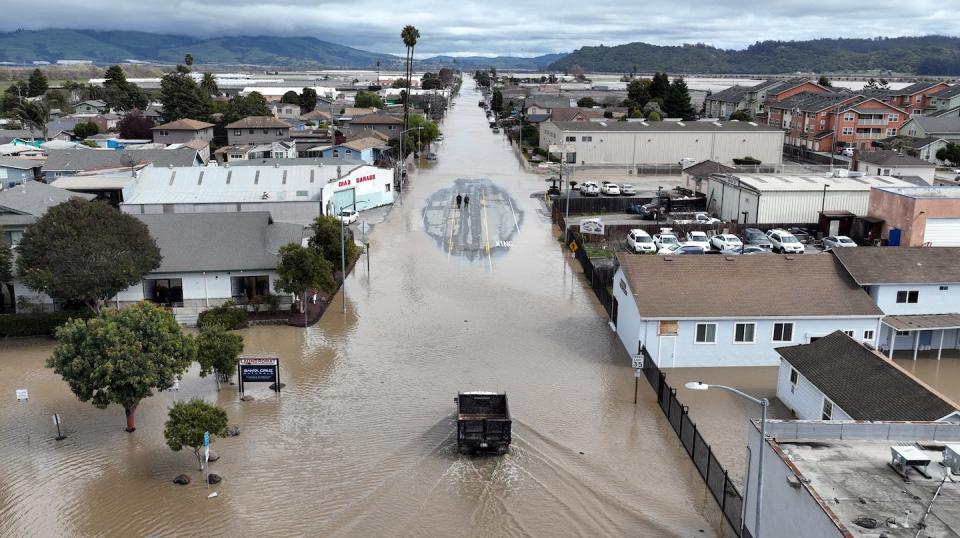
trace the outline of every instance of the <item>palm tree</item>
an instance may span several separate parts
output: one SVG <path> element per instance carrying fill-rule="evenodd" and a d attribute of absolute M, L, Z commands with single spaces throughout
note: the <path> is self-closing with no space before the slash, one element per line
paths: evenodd
<path fill-rule="evenodd" d="M 406 60 L 406 95 L 404 101 L 404 130 L 408 129 L 409 123 L 409 106 L 412 71 L 412 65 L 414 49 L 420 34 L 418 30 L 413 25 L 407 25 L 402 29 L 401 36 L 407 49 Z"/>
<path fill-rule="evenodd" d="M 21 100 L 14 110 L 14 117 L 23 125 L 28 128 L 31 132 L 38 131 L 42 134 L 43 140 L 46 141 L 48 134 L 48 124 L 50 120 L 50 114 L 49 109 L 45 103 L 41 101 L 31 101 Z"/>

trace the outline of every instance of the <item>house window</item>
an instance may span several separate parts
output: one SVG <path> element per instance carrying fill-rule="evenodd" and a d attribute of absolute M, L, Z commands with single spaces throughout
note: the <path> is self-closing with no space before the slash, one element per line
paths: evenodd
<path fill-rule="evenodd" d="M 842 134 L 845 135 L 852 135 L 853 133 L 853 128 L 851 127 L 844 127 L 842 130 Z"/>
<path fill-rule="evenodd" d="M 895 136 L 897 133 L 897 129 L 895 128 L 887 128 L 886 130 L 886 134 L 889 136 Z"/>
<path fill-rule="evenodd" d="M 939 290 L 941 291 L 945 291 L 949 290 L 949 286 L 939 286 Z"/>
<path fill-rule="evenodd" d="M 832 420 L 832 416 L 834 411 L 833 408 L 833 404 L 828 399 L 824 398 L 822 406 L 822 413 L 821 420 Z"/>
<path fill-rule="evenodd" d="M 897 114 L 889 114 L 888 117 L 888 121 L 890 122 L 894 122 L 898 121 L 899 117 Z"/>
<path fill-rule="evenodd" d="M 238 129 L 236 129 L 233 131 L 233 135 L 236 136 L 241 136 L 242 134 L 242 130 Z"/>
<path fill-rule="evenodd" d="M 182 279 L 176 278 L 174 279 L 145 279 L 143 283 L 145 299 L 151 302 L 169 307 L 183 307 L 183 292 Z"/>
<path fill-rule="evenodd" d="M 863 335 L 863 339 L 869 341 L 870 341 L 874 340 L 874 336 L 875 336 L 874 330 L 864 330 Z"/>
<path fill-rule="evenodd" d="M 918 302 L 918 290 L 906 290 L 902 291 L 898 291 L 896 298 L 896 303 L 903 304 L 914 304 Z"/>
<path fill-rule="evenodd" d="M 258 275 L 254 276 L 247 276 L 231 277 L 231 282 L 232 296 L 237 302 L 242 304 L 254 298 L 264 296 L 269 293 L 269 277 L 266 275 Z"/>
<path fill-rule="evenodd" d="M 772 342 L 792 342 L 793 324 L 792 322 L 788 322 L 784 323 L 773 323 L 773 333 Z"/>
<path fill-rule="evenodd" d="M 920 109 L 914 109 L 912 115 L 913 115 L 917 116 L 922 115 L 922 110 Z"/>
<path fill-rule="evenodd" d="M 791 386 L 791 393 L 795 392 L 798 382 L 799 378 L 799 374 L 797 370 L 793 368 L 791 368 L 789 376 L 789 382 Z"/>
<path fill-rule="evenodd" d="M 921 103 L 922 101 L 922 95 L 917 95 L 915 98 L 915 103 Z"/>
<path fill-rule="evenodd" d="M 854 119 L 854 115 L 855 114 L 847 112 L 849 113 L 845 113 L 844 117 L 844 121 L 853 121 Z"/>
<path fill-rule="evenodd" d="M 854 331 L 852 330 L 843 330 L 843 333 L 852 338 L 854 337 Z"/>
<path fill-rule="evenodd" d="M 717 325 L 714 323 L 698 323 L 696 326 L 696 330 L 695 343 L 699 344 L 716 343 L 716 331 Z"/>
<path fill-rule="evenodd" d="M 283 136 L 283 131 L 281 129 L 277 129 L 276 131 L 276 135 L 279 136 Z"/>
<path fill-rule="evenodd" d="M 678 335 L 678 330 L 679 322 L 675 320 L 661 320 L 659 323 L 659 335 Z"/>
<path fill-rule="evenodd" d="M 735 332 L 734 343 L 753 343 L 755 340 L 755 323 L 737 323 L 735 326 Z"/>
<path fill-rule="evenodd" d="M 248 132 L 249 135 L 253 135 L 255 133 L 254 129 L 249 129 Z"/>
<path fill-rule="evenodd" d="M 267 129 L 263 129 L 263 134 L 265 134 L 265 135 L 269 133 L 269 130 Z"/>
<path fill-rule="evenodd" d="M 352 155 L 352 150 L 348 149 L 345 150 L 345 155 L 350 156 Z"/>
<path fill-rule="evenodd" d="M 389 183 L 385 184 L 385 192 L 391 192 L 391 185 L 392 184 Z"/>
<path fill-rule="evenodd" d="M 581 139 L 582 142 L 592 142 L 592 136 L 582 136 Z"/>
<path fill-rule="evenodd" d="M 896 336 L 907 336 L 910 334 L 909 331 L 901 330 L 897 330 L 896 332 Z"/>
<path fill-rule="evenodd" d="M 565 139 L 566 142 L 576 142 L 576 136 L 567 136 Z"/>

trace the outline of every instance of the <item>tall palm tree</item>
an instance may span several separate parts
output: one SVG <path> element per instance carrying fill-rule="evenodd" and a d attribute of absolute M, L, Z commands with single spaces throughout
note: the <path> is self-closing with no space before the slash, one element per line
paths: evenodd
<path fill-rule="evenodd" d="M 24 126 L 28 128 L 31 132 L 38 131 L 42 134 L 43 141 L 46 141 L 48 136 L 48 124 L 50 120 L 50 113 L 49 109 L 45 103 L 41 101 L 33 101 L 21 100 L 14 110 L 14 117 Z"/>
<path fill-rule="evenodd" d="M 406 60 L 406 96 L 404 100 L 404 130 L 409 129 L 409 107 L 413 60 L 413 55 L 415 46 L 420 35 L 419 31 L 413 25 L 407 25 L 402 29 L 401 36 L 407 49 Z"/>

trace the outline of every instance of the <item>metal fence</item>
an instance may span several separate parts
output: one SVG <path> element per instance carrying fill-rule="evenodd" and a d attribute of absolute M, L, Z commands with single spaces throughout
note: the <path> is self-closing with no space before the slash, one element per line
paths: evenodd
<path fill-rule="evenodd" d="M 646 349 L 641 348 L 644 359 L 643 375 L 657 394 L 658 404 L 680 440 L 685 451 L 690 457 L 714 499 L 718 504 L 725 518 L 737 535 L 746 538 L 750 536 L 746 529 L 742 528 L 743 498 L 716 457 L 709 444 L 705 440 L 688 414 L 688 407 L 681 404 L 676 396 L 676 389 L 671 388 L 665 379 L 665 375 L 653 361 Z"/>
<path fill-rule="evenodd" d="M 608 319 L 613 317 L 613 298 L 609 288 L 612 284 L 614 275 L 616 271 L 616 264 L 610 265 L 596 265 L 589 256 L 581 234 L 577 232 L 571 232 L 570 236 L 576 245 L 575 256 L 582 266 L 586 278 L 590 283 L 592 288 L 599 301 L 606 311 Z"/>

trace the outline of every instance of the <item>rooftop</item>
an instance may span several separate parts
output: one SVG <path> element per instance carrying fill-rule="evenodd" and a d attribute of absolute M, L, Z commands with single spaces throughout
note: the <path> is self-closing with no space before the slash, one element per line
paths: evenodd
<path fill-rule="evenodd" d="M 687 174 L 694 177 L 703 177 L 715 173 L 732 173 L 736 171 L 736 169 L 711 160 L 705 160 L 687 167 L 683 169 L 683 173 Z"/>
<path fill-rule="evenodd" d="M 403 120 L 394 116 L 387 114 L 373 113 L 375 114 L 369 114 L 355 119 L 350 123 L 353 125 L 399 125 L 403 124 Z"/>
<path fill-rule="evenodd" d="M 886 166 L 905 167 L 913 167 L 936 168 L 935 164 L 909 155 L 890 150 L 877 150 L 875 151 L 860 152 L 859 157 L 860 161 Z"/>
<path fill-rule="evenodd" d="M 958 85 L 949 86 L 931 95 L 931 97 L 936 98 L 943 98 L 948 99 L 952 97 L 960 94 L 960 84 L 956 84 Z"/>
<path fill-rule="evenodd" d="M 874 187 L 915 187 L 914 183 L 904 179 L 885 176 L 863 176 L 829 177 L 821 175 L 750 174 L 738 174 L 729 174 L 722 178 L 714 175 L 715 178 L 724 180 L 729 184 L 743 186 L 759 192 L 772 191 L 792 192 L 805 191 L 823 191 L 826 185 L 829 192 L 846 191 L 862 191 L 867 192 Z"/>
<path fill-rule="evenodd" d="M 206 122 L 185 118 L 153 127 L 152 130 L 177 130 L 196 131 L 214 127 L 214 125 Z"/>
<path fill-rule="evenodd" d="M 656 319 L 693 319 L 778 316 L 881 316 L 882 312 L 867 294 L 861 289 L 831 255 L 806 255 L 730 256 L 652 256 L 618 255 L 621 269 L 625 275 L 642 317 Z M 650 293 L 651 288 L 670 284 L 669 293 Z M 782 286 L 784 275 L 790 275 L 790 285 Z M 717 281 L 725 284 L 717 287 Z"/>
<path fill-rule="evenodd" d="M 855 420 L 882 421 L 936 421 L 941 420 L 958 411 L 958 406 L 941 395 L 891 361 L 867 348 L 861 343 L 838 330 L 811 343 L 777 348 L 777 352 L 795 369 L 814 385 L 828 398 Z"/>
<path fill-rule="evenodd" d="M 927 81 L 919 81 L 921 82 L 916 82 L 903 88 L 894 91 L 894 95 L 898 95 L 909 96 L 924 91 L 941 84 L 941 82 Z"/>
<path fill-rule="evenodd" d="M 960 283 L 960 247 L 888 247 L 884 248 L 858 248 L 834 249 L 832 253 L 857 283 L 862 286 L 882 284 L 945 284 Z"/>
<path fill-rule="evenodd" d="M 29 215 L 37 217 L 44 215 L 49 208 L 75 197 L 93 199 L 94 195 L 72 193 L 37 181 L 27 181 L 13 187 L 0 190 L 0 213 L 13 213 Z"/>
<path fill-rule="evenodd" d="M 955 116 L 946 117 L 916 116 L 907 121 L 904 126 L 914 122 L 922 128 L 929 135 L 934 135 L 940 133 L 960 133 L 960 117 Z M 905 130 L 910 131 L 902 128 L 901 133 Z"/>
<path fill-rule="evenodd" d="M 44 171 L 79 171 L 121 167 L 132 167 L 140 163 L 152 163 L 157 167 L 176 166 L 191 166 L 196 162 L 198 154 L 196 150 L 188 148 L 179 149 L 145 150 L 99 150 L 91 149 L 49 150 L 47 161 L 44 167 Z"/>
<path fill-rule="evenodd" d="M 4 156 L 0 156 L 0 167 L 24 170 L 28 170 L 34 168 L 38 168 L 43 166 L 45 161 L 42 159 L 30 159 Z"/>
<path fill-rule="evenodd" d="M 960 186 L 954 185 L 943 185 L 939 186 L 928 186 L 878 187 L 878 189 L 889 193 L 896 194 L 910 198 L 921 199 L 955 199 L 960 198 Z"/>
<path fill-rule="evenodd" d="M 633 121 L 625 122 L 613 120 L 607 121 L 571 122 L 555 122 L 554 124 L 562 131 L 605 132 L 720 132 L 724 131 L 739 132 L 770 132 L 783 133 L 782 129 L 752 122 L 727 121 L 723 122 L 695 121 L 687 122 L 651 122 Z"/>
<path fill-rule="evenodd" d="M 224 128 L 231 129 L 289 129 L 291 126 L 287 123 L 271 116 L 250 116 L 228 124 Z"/>

